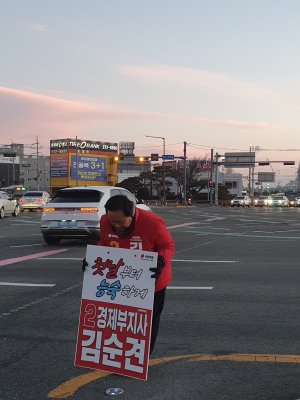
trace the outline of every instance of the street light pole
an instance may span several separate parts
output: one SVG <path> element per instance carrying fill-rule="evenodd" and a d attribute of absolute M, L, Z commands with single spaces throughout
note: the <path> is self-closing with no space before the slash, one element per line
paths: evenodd
<path fill-rule="evenodd" d="M 165 161 L 164 158 L 162 162 L 163 172 L 163 193 L 164 205 L 165 203 Z M 157 138 L 163 139 L 163 156 L 165 156 L 165 139 L 164 137 L 160 137 L 154 136 L 145 135 L 146 137 Z"/>

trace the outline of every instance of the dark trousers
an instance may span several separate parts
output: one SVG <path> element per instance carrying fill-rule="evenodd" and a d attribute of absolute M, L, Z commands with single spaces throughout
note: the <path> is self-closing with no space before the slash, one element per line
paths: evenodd
<path fill-rule="evenodd" d="M 155 344 L 159 329 L 160 317 L 163 310 L 166 288 L 163 289 L 157 292 L 155 292 L 154 297 L 152 320 L 151 340 L 150 343 L 150 355 L 152 354 Z"/>

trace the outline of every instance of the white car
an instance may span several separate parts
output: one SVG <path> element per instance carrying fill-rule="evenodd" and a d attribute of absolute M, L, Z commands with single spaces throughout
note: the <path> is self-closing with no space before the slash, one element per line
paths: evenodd
<path fill-rule="evenodd" d="M 19 200 L 19 204 L 21 211 L 28 210 L 42 210 L 47 204 L 50 200 L 50 195 L 45 191 L 27 191 Z"/>
<path fill-rule="evenodd" d="M 19 212 L 19 206 L 17 202 L 17 200 L 13 199 L 10 195 L 3 191 L 0 191 L 0 219 L 3 219 L 5 215 L 8 215 L 17 216 Z"/>
<path fill-rule="evenodd" d="M 275 195 L 271 197 L 270 197 L 268 201 L 268 206 L 274 207 L 278 206 L 279 207 L 288 207 L 289 205 L 289 201 L 287 197 L 283 195 Z"/>
<path fill-rule="evenodd" d="M 237 196 L 232 200 L 231 201 L 231 205 L 232 207 L 236 206 L 240 207 L 241 206 L 245 207 L 246 206 L 250 207 L 251 203 L 251 200 L 249 196 Z"/>
<path fill-rule="evenodd" d="M 99 239 L 100 235 L 100 217 L 105 214 L 105 205 L 108 199 L 116 195 L 124 195 L 134 202 L 138 208 L 150 211 L 152 210 L 142 202 L 137 200 L 133 194 L 123 188 L 107 186 L 91 186 L 87 187 L 79 187 L 60 189 L 43 210 L 41 221 L 41 229 L 44 239 L 47 244 L 58 244 L 63 239 L 75 239 L 86 238 Z"/>

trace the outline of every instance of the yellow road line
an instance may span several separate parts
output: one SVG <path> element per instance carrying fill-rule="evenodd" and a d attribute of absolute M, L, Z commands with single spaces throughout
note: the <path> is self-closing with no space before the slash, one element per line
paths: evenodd
<path fill-rule="evenodd" d="M 156 359 L 149 359 L 149 366 L 151 366 L 178 360 L 182 360 L 186 359 L 185 362 L 208 361 L 224 361 L 247 362 L 260 362 L 283 363 L 300 363 L 300 355 L 278 355 L 256 354 L 232 354 L 224 355 L 202 354 L 196 354 L 194 355 L 187 355 L 167 357 Z M 98 371 L 94 371 L 74 378 L 62 384 L 49 393 L 46 397 L 50 398 L 63 399 L 71 396 L 81 387 L 95 380 L 96 380 L 112 374 L 110 372 Z"/>

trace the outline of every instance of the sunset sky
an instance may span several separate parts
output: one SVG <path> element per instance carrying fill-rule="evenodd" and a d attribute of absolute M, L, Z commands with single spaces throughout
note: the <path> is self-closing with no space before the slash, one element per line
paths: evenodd
<path fill-rule="evenodd" d="M 0 75 L 0 145 L 9 144 L 13 141 L 29 145 L 35 142 L 37 135 L 42 147 L 42 154 L 49 155 L 49 139 L 74 138 L 114 142 L 135 141 L 137 155 L 148 155 L 152 152 L 162 153 L 162 140 L 144 137 L 149 135 L 166 137 L 166 154 L 183 155 L 183 141 L 188 142 L 187 153 L 189 158 L 209 155 L 211 148 L 223 155 L 225 151 L 249 151 L 250 146 L 259 146 L 261 150 L 257 154 L 257 160 L 285 161 L 292 160 L 296 162 L 295 167 L 272 164 L 277 183 L 283 184 L 294 178 L 300 159 L 300 80 L 299 69 L 300 47 L 300 2 L 296 0 L 197 0 L 193 1 L 163 0 L 89 0 L 85 1 L 69 0 L 38 1 L 34 0 L 1 1 L 0 8 L 0 34 L 1 52 Z M 259 167 L 256 171 L 272 171 L 271 167 Z"/>

